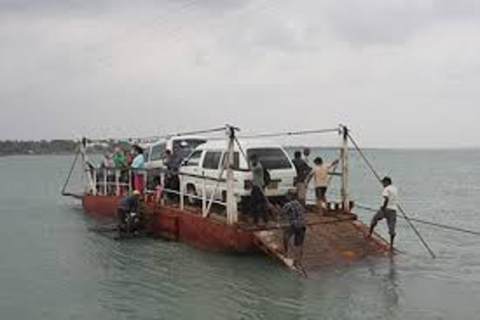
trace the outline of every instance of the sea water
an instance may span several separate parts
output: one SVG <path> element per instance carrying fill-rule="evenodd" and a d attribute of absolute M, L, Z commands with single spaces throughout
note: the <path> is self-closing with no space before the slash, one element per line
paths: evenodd
<path fill-rule="evenodd" d="M 407 224 L 399 219 L 397 244 L 402 253 L 391 259 L 367 260 L 349 267 L 335 268 L 310 273 L 307 280 L 261 255 L 238 255 L 211 253 L 197 250 L 186 244 L 149 239 L 137 239 L 129 241 L 116 241 L 107 233 L 98 231 L 98 221 L 84 215 L 79 201 L 61 197 L 60 192 L 73 157 L 69 156 L 16 156 L 0 158 L 0 319 L 7 319 L 334 319 L 480 319 L 480 237 L 416 225 L 438 257 L 432 259 Z M 480 150 L 367 150 L 367 154 L 381 175 L 390 175 L 400 191 L 400 200 L 409 216 L 480 231 Z M 351 197 L 359 204 L 377 207 L 381 204 L 381 188 L 357 155 L 350 153 L 351 174 Z M 334 180 L 327 196 L 332 200 L 338 199 L 339 181 Z M 338 156 L 333 151 L 315 150 L 313 157 L 320 155 L 328 161 Z M 357 209 L 360 218 L 368 223 L 373 213 Z M 383 222 L 378 225 L 378 232 L 386 236 L 387 226 Z M 70 188 L 79 188 L 78 176 Z"/>

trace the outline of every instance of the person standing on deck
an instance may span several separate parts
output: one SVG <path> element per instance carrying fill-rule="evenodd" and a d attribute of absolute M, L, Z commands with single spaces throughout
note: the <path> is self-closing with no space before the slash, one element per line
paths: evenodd
<path fill-rule="evenodd" d="M 121 169 L 126 167 L 126 159 L 124 151 L 119 147 L 116 147 L 114 153 L 113 160 L 117 169 Z"/>
<path fill-rule="evenodd" d="M 112 154 L 110 152 L 106 152 L 108 153 L 105 153 L 103 161 L 102 160 L 101 167 L 103 168 L 110 169 L 115 167 L 115 165 Z"/>
<path fill-rule="evenodd" d="M 283 241 L 284 253 L 288 255 L 289 247 L 289 242 L 293 235 L 294 238 L 294 247 L 296 248 L 294 256 L 294 265 L 298 266 L 302 258 L 303 252 L 303 245 L 305 237 L 306 231 L 306 226 L 305 209 L 303 206 L 293 193 L 289 193 L 287 196 L 287 203 L 283 207 L 281 212 L 282 216 L 288 216 L 289 225 L 284 231 Z"/>
<path fill-rule="evenodd" d="M 128 181 L 128 170 L 127 159 L 125 153 L 125 151 L 119 146 L 117 146 L 114 151 L 114 154 L 113 158 L 115 165 L 115 167 L 119 176 L 119 182 L 123 183 L 127 183 Z M 127 189 L 123 186 L 118 187 L 120 188 L 119 192 L 122 196 L 126 190 Z"/>
<path fill-rule="evenodd" d="M 165 156 L 163 162 L 164 166 L 169 170 L 173 169 L 173 155 L 171 150 L 169 149 L 167 149 L 165 153 Z"/>
<path fill-rule="evenodd" d="M 302 155 L 300 151 L 295 151 L 294 156 L 293 163 L 295 167 L 297 175 L 295 179 L 295 183 L 297 190 L 297 196 L 299 201 L 304 205 L 306 204 L 306 199 L 307 189 L 306 180 L 308 176 L 312 169 L 302 158 Z"/>
<path fill-rule="evenodd" d="M 258 225 L 259 218 L 261 216 L 265 223 L 268 223 L 268 217 L 266 205 L 266 200 L 264 192 L 265 182 L 264 169 L 258 158 L 257 154 L 253 154 L 250 158 L 251 165 L 252 179 L 252 187 L 250 201 L 251 199 L 251 209 L 254 223 Z"/>
<path fill-rule="evenodd" d="M 325 163 L 321 157 L 317 157 L 314 161 L 315 165 L 314 169 L 310 173 L 307 179 L 307 186 L 313 176 L 315 188 L 316 200 L 317 209 L 320 215 L 324 215 L 326 211 L 326 206 L 327 202 L 326 195 L 329 183 L 329 171 L 337 165 L 339 161 L 338 159 L 330 163 Z"/>
<path fill-rule="evenodd" d="M 398 189 L 393 185 L 390 177 L 385 177 L 381 180 L 384 187 L 382 194 L 383 200 L 383 204 L 379 211 L 375 214 L 371 222 L 369 234 L 370 238 L 376 226 L 379 221 L 385 218 L 389 229 L 391 250 L 392 252 L 394 248 L 394 244 L 396 224 L 398 205 Z"/>
<path fill-rule="evenodd" d="M 154 203 L 157 205 L 159 205 L 163 203 L 163 187 L 161 183 L 161 177 L 159 176 L 155 176 L 154 181 Z"/>
<path fill-rule="evenodd" d="M 134 190 L 138 190 L 142 195 L 143 193 L 145 184 L 144 179 L 144 175 L 142 171 L 145 167 L 145 161 L 143 153 L 143 149 L 139 146 L 134 144 L 133 148 L 134 156 L 133 162 L 132 160 L 131 168 L 134 169 L 133 176 L 133 186 Z"/>
<path fill-rule="evenodd" d="M 167 149 L 165 153 L 165 158 L 164 156 L 163 164 L 167 171 L 166 171 L 164 183 L 165 183 L 165 188 L 172 191 L 180 191 L 180 180 L 178 175 L 179 171 L 178 166 L 175 165 L 173 150 Z M 176 194 L 172 193 L 167 193 L 166 195 L 167 199 L 174 200 L 176 201 L 180 197 Z"/>

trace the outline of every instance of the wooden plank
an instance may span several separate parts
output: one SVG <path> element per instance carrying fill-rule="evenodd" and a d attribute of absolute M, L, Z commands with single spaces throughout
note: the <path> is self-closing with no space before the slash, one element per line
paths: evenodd
<path fill-rule="evenodd" d="M 255 233 L 256 243 L 259 248 L 264 252 L 290 269 L 296 272 L 303 273 L 303 271 L 298 268 L 294 265 L 294 260 L 286 255 L 282 252 L 282 243 L 278 239 L 278 233 L 281 231 L 278 229 L 276 230 L 269 230 L 259 231 Z"/>

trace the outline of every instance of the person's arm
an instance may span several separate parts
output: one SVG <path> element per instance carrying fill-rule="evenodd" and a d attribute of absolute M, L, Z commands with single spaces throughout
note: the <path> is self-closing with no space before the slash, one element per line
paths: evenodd
<path fill-rule="evenodd" d="M 339 162 L 339 159 L 335 159 L 329 166 L 329 169 L 333 169 Z"/>
<path fill-rule="evenodd" d="M 305 162 L 303 162 L 303 168 L 302 166 L 303 175 L 305 176 L 305 180 L 312 171 L 312 168 Z"/>
<path fill-rule="evenodd" d="M 389 198 L 388 197 L 384 197 L 384 202 L 381 208 L 382 211 L 385 211 L 387 207 L 389 202 Z"/>
<path fill-rule="evenodd" d="M 380 210 L 385 211 L 389 203 L 389 192 L 388 190 L 384 190 L 383 195 L 382 193 L 384 200 L 383 204 Z"/>
<path fill-rule="evenodd" d="M 138 158 L 137 157 L 133 158 L 133 159 L 130 165 L 131 168 L 135 169 L 137 168 L 137 164 L 138 160 L 137 160 Z"/>
<path fill-rule="evenodd" d="M 287 204 L 283 206 L 279 212 L 279 216 L 281 220 L 282 219 L 286 217 L 287 215 L 288 217 L 288 210 L 287 208 L 288 204 Z"/>
<path fill-rule="evenodd" d="M 308 174 L 305 181 L 307 186 L 308 186 L 308 185 L 310 182 L 314 174 L 314 170 L 312 168 Z"/>

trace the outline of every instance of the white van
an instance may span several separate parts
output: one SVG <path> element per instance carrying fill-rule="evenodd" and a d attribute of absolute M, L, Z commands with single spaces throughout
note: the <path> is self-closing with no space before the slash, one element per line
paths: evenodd
<path fill-rule="evenodd" d="M 144 145 L 145 167 L 148 169 L 155 169 L 164 168 L 164 162 L 167 150 L 172 150 L 174 158 L 173 161 L 177 166 L 180 166 L 183 160 L 191 154 L 196 147 L 206 142 L 207 140 L 201 137 L 195 136 L 182 136 L 178 137 L 173 137 L 168 139 L 164 139 L 150 144 Z"/>
<path fill-rule="evenodd" d="M 250 170 L 245 156 L 249 159 L 252 154 L 257 154 L 259 159 L 263 166 L 270 173 L 271 181 L 265 191 L 266 196 L 271 197 L 280 197 L 286 195 L 290 190 L 295 190 L 294 181 L 296 174 L 294 166 L 286 151 L 280 145 L 256 140 L 244 140 L 240 142 L 242 149 L 241 151 L 235 143 L 234 156 L 234 163 L 235 193 L 240 201 L 244 198 L 250 195 L 252 184 L 252 174 Z M 183 184 L 187 193 L 201 196 L 204 187 L 208 198 L 210 198 L 218 181 L 203 179 L 202 177 L 218 179 L 221 171 L 222 165 L 225 160 L 227 144 L 226 141 L 210 141 L 199 146 L 184 162 L 180 169 Z M 219 183 L 218 191 L 215 194 L 215 199 L 224 201 L 226 197 L 226 170 L 223 175 L 223 181 Z"/>

